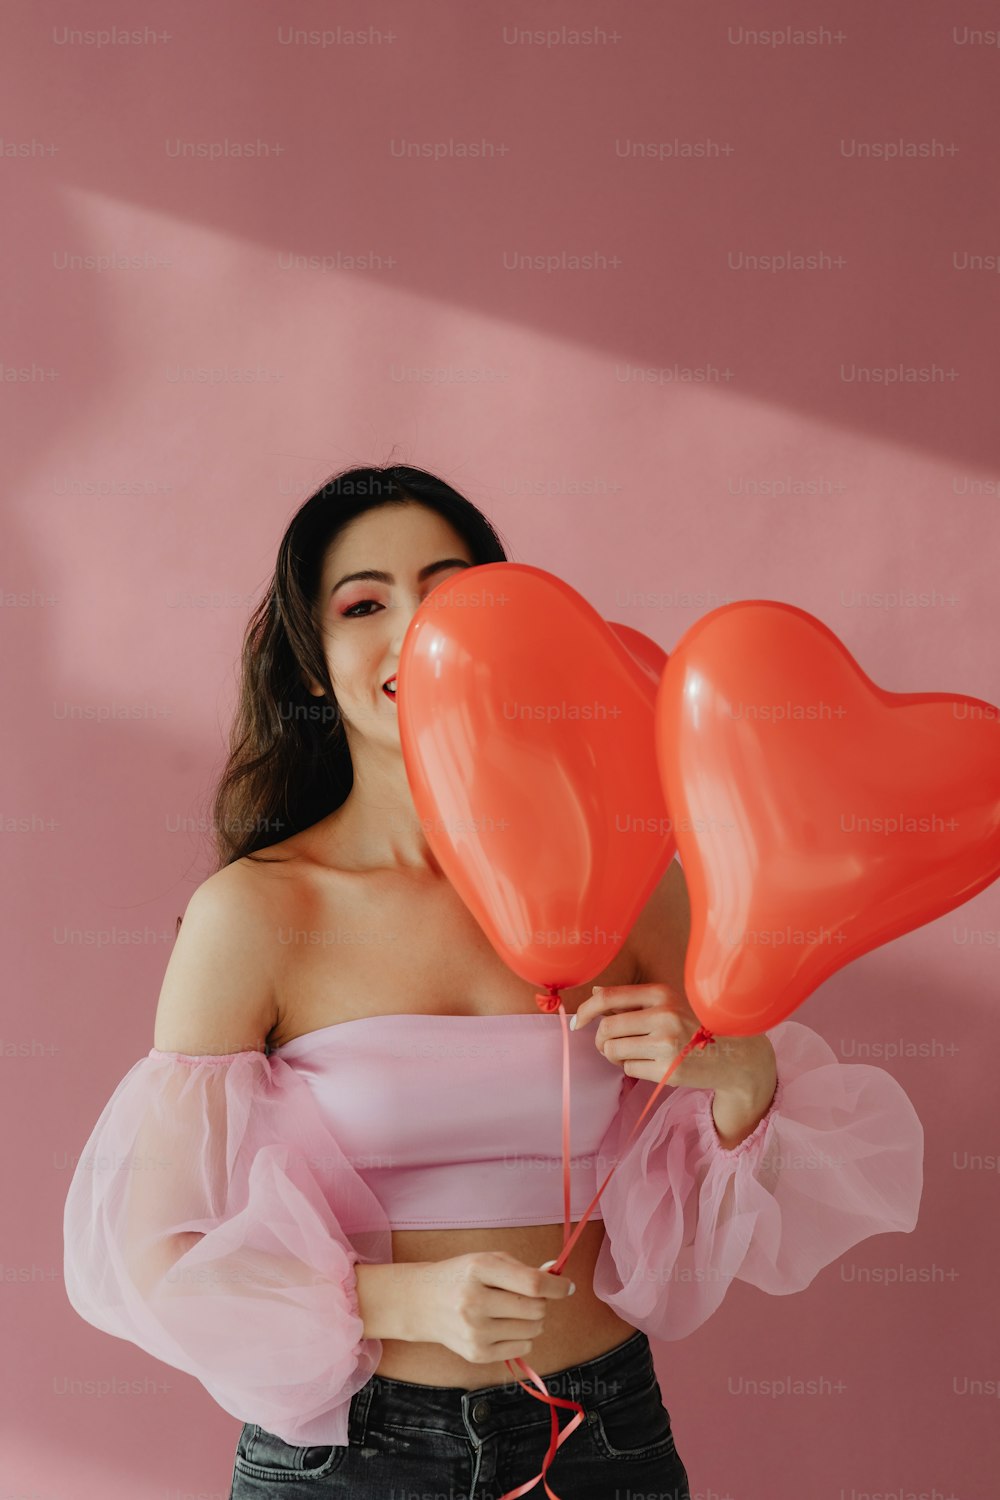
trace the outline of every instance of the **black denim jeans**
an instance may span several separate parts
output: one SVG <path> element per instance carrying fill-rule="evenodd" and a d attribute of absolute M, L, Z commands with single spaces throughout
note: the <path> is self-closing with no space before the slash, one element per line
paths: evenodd
<path fill-rule="evenodd" d="M 375 1374 L 351 1399 L 347 1445 L 295 1447 L 251 1423 L 245 1423 L 238 1441 L 230 1500 L 333 1500 L 494 1500 L 540 1473 L 550 1437 L 550 1406 L 521 1389 L 514 1374 L 507 1383 L 471 1389 L 404 1382 Z M 587 1416 L 557 1451 L 544 1480 L 564 1500 L 691 1500 L 686 1471 L 674 1444 L 668 1411 L 663 1403 L 646 1334 L 638 1331 L 621 1344 L 592 1360 L 541 1376 L 550 1395 L 579 1402 Z M 560 1432 L 576 1414 L 571 1409 L 556 1408 Z M 525 1495 L 547 1500 L 541 1478 Z"/>

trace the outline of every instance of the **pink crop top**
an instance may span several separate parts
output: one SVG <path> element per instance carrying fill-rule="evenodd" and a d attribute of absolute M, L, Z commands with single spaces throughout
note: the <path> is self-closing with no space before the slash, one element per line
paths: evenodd
<path fill-rule="evenodd" d="M 537 1012 L 466 1016 L 407 1013 L 369 1016 L 320 1028 L 273 1050 L 306 1081 L 324 1119 L 359 1175 L 379 1199 L 393 1229 L 547 1224 L 563 1222 L 562 1113 L 562 1033 L 558 1016 Z M 592 1032 L 568 1032 L 571 1103 L 571 1219 L 576 1223 L 592 1200 L 611 1163 L 598 1160 L 600 1144 L 615 1117 L 626 1075 L 595 1048 Z M 590 1217 L 603 1218 L 599 1201 Z"/>
<path fill-rule="evenodd" d="M 366 1336 L 357 1293 L 357 1263 L 391 1263 L 393 1224 L 562 1224 L 561 1023 L 556 1014 L 494 1016 L 383 1015 L 320 1029 L 275 1050 L 198 1056 L 152 1049 L 125 1072 L 102 1109 L 73 1172 L 64 1208 L 64 1280 L 69 1303 L 89 1323 L 194 1376 L 226 1411 L 295 1445 L 347 1445 L 350 1402 L 378 1367 L 382 1342 Z M 596 1026 L 569 1035 L 574 1209 L 584 1208 L 616 1162 L 599 1203 L 604 1233 L 595 1264 L 592 1293 L 652 1339 L 682 1339 L 715 1312 L 735 1278 L 775 1295 L 798 1291 L 849 1248 L 873 1234 L 914 1229 L 922 1190 L 923 1130 L 910 1100 L 890 1072 L 870 1064 L 841 1063 L 821 1035 L 788 1019 L 768 1031 L 777 1059 L 778 1086 L 770 1107 L 750 1134 L 732 1150 L 723 1149 L 713 1123 L 711 1090 L 666 1086 L 629 1140 L 654 1083 L 627 1075 L 594 1047 Z"/>

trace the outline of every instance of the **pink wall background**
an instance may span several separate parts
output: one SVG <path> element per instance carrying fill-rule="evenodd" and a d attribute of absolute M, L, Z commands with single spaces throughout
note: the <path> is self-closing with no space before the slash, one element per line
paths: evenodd
<path fill-rule="evenodd" d="M 72 1165 L 117 1079 L 146 1052 L 177 913 L 211 867 L 206 802 L 228 727 L 239 638 L 291 512 L 332 471 L 352 462 L 413 462 L 440 472 L 488 511 L 520 560 L 558 572 L 609 618 L 636 626 L 669 649 L 700 615 L 731 598 L 782 598 L 820 616 L 884 688 L 954 691 L 998 702 L 996 571 L 1000 485 L 996 374 L 998 229 L 995 192 L 999 48 L 973 30 L 998 26 L 996 6 L 843 1 L 831 6 L 481 3 L 72 5 L 36 0 L 6 10 L 0 169 L 8 211 L 1 344 L 6 510 L 2 613 L 6 704 L 5 901 L 3 1365 L 1 1494 L 99 1500 L 227 1494 L 238 1426 L 195 1381 L 77 1319 L 61 1286 L 61 1211 Z M 997 981 L 1000 885 L 964 906 L 842 970 L 798 1012 L 849 1062 L 865 1047 L 904 1084 L 926 1125 L 926 1188 L 917 1231 L 867 1241 L 794 1297 L 772 1298 L 736 1283 L 719 1313 L 687 1342 L 653 1348 L 695 1500 L 864 1500 L 868 1495 L 983 1498 L 999 1457 L 997 1391 Z M 823 1379 L 816 1396 L 749 1396 L 740 1380 Z M 373 28 L 371 40 L 289 43 L 289 29 Z M 601 27 L 596 41 L 524 42 L 515 29 Z M 740 256 L 822 256 L 819 269 L 747 269 Z M 818 41 L 750 41 L 746 30 L 825 26 Z M 487 156 L 400 156 L 401 148 L 487 142 Z M 931 370 L 933 379 L 859 381 L 854 371 Z M 514 256 L 555 256 L 556 270 L 510 269 Z M 268 155 L 211 157 L 228 143 L 261 143 Z M 85 34 L 115 25 L 142 38 L 105 44 Z M 558 268 L 562 256 L 597 255 L 598 269 Z"/>

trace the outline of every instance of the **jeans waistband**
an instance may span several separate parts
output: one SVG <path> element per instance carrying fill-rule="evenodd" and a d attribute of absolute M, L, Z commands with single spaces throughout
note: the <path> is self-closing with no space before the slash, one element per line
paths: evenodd
<path fill-rule="evenodd" d="M 538 1396 L 530 1396 L 517 1381 L 522 1378 L 533 1391 L 538 1389 L 515 1362 L 509 1381 L 468 1390 L 463 1387 L 419 1384 L 375 1374 L 351 1400 L 350 1441 L 362 1442 L 368 1425 L 403 1427 L 412 1430 L 449 1433 L 459 1438 L 481 1441 L 495 1433 L 536 1425 L 551 1426 L 550 1406 Z M 540 1376 L 550 1395 L 578 1402 L 585 1410 L 629 1389 L 644 1388 L 656 1378 L 647 1334 L 637 1331 L 621 1344 L 590 1360 Z M 556 1408 L 560 1429 L 575 1415 L 570 1408 Z"/>

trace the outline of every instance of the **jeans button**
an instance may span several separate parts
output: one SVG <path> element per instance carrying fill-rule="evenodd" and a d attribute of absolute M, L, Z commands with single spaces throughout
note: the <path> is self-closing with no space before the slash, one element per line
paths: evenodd
<path fill-rule="evenodd" d="M 480 1399 L 476 1402 L 472 1410 L 472 1416 L 475 1421 L 484 1421 L 490 1412 L 490 1405 L 488 1401 Z"/>

